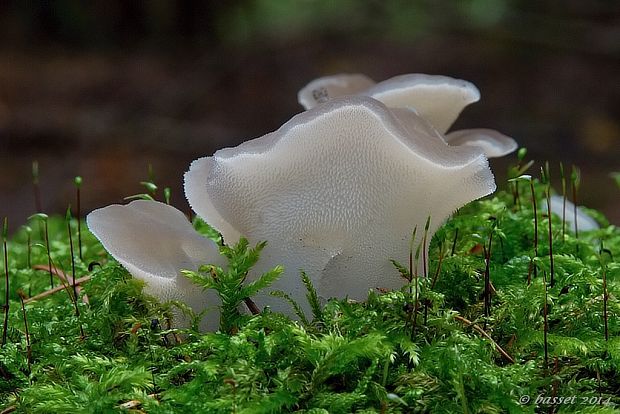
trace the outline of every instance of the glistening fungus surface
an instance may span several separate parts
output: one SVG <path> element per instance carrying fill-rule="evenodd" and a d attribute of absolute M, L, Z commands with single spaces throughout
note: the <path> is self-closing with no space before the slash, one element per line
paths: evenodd
<path fill-rule="evenodd" d="M 416 242 L 420 241 L 424 222 L 431 216 L 430 236 L 457 207 L 494 191 L 495 184 L 484 154 L 476 147 L 449 147 L 431 125 L 413 111 L 402 109 L 392 110 L 372 98 L 360 96 L 333 99 L 293 118 L 277 131 L 235 148 L 216 152 L 214 156 L 195 162 L 186 176 L 186 194 L 191 205 L 201 217 L 222 231 L 225 240 L 232 243 L 239 234 L 247 236 L 252 243 L 267 239 L 268 243 L 255 270 L 255 276 L 279 264 L 284 264 L 285 274 L 273 285 L 305 305 L 305 292 L 298 273 L 302 268 L 314 282 L 323 298 L 348 296 L 361 301 L 371 288 L 398 288 L 405 283 L 389 260 L 404 261 L 408 256 L 412 230 L 417 226 L 419 230 Z M 274 303 L 274 309 L 287 311 L 288 306 Z M 261 305 L 270 301 L 262 295 L 258 300 Z M 221 228 L 214 224 L 223 221 Z"/>

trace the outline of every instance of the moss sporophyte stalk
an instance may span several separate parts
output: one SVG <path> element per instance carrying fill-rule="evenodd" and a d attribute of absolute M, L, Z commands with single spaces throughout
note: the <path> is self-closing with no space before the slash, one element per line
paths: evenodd
<path fill-rule="evenodd" d="M 273 412 L 325 413 L 494 412 L 617 412 L 620 383 L 620 231 L 596 211 L 576 207 L 579 176 L 575 172 L 557 196 L 549 184 L 553 166 L 545 166 L 540 177 L 522 149 L 509 170 L 510 181 L 489 197 L 495 185 L 484 154 L 511 142 L 487 132 L 466 134 L 471 139 L 449 148 L 442 135 L 455 115 L 425 113 L 427 103 L 443 90 L 475 98 L 471 83 L 417 76 L 375 85 L 366 77 L 327 77 L 311 83 L 320 93 L 303 94 L 305 105 L 316 106 L 268 139 L 221 151 L 192 165 L 185 182 L 189 200 L 199 216 L 191 220 L 169 204 L 171 193 L 164 189 L 161 203 L 152 170 L 144 184 L 148 192 L 125 206 L 111 206 L 87 216 L 90 230 L 79 224 L 79 209 L 61 216 L 36 214 L 9 239 L 5 220 L 2 268 L 3 339 L 0 351 L 0 413 L 103 412 L 188 413 Z M 457 188 L 468 182 L 467 165 L 459 156 L 478 166 L 477 175 L 491 181 L 467 200 L 453 200 L 450 213 L 440 213 L 441 200 L 408 199 L 406 174 L 382 176 L 377 169 L 370 177 L 392 192 L 396 212 L 353 216 L 343 232 L 319 214 L 350 207 L 337 199 L 316 199 L 323 189 L 345 191 L 334 183 L 314 186 L 306 177 L 324 171 L 322 166 L 283 170 L 287 179 L 315 195 L 304 199 L 275 179 L 271 196 L 262 206 L 264 227 L 215 207 L 230 196 L 218 182 L 199 181 L 216 164 L 218 172 L 228 168 L 244 178 L 233 186 L 247 201 L 255 182 L 245 176 L 237 157 L 259 163 L 246 168 L 263 172 L 263 192 L 273 167 L 285 168 L 288 160 L 277 152 L 294 158 L 295 144 L 303 144 L 304 136 L 330 154 L 360 155 L 364 145 L 316 140 L 342 119 L 376 133 L 373 139 L 384 139 L 384 155 L 403 168 L 426 175 L 435 194 L 449 177 L 441 170 L 442 161 L 464 162 Z M 418 102 L 419 114 L 407 118 L 408 108 L 391 106 L 405 92 Z M 377 206 L 349 191 L 358 212 L 378 212 Z M 351 180 L 348 187 L 369 181 L 344 169 L 336 174 Z M 428 134 L 429 147 L 420 147 L 415 134 Z M 292 207 L 305 209 L 295 218 L 287 216 Z M 404 214 L 420 205 L 413 221 Z M 338 98 L 343 89 L 355 98 Z M 208 199 L 193 183 L 207 188 Z M 439 134 L 431 121 L 444 126 Z M 389 152 L 394 141 L 400 150 Z M 275 158 L 262 160 L 265 151 Z M 306 146 L 303 157 L 312 158 Z"/>

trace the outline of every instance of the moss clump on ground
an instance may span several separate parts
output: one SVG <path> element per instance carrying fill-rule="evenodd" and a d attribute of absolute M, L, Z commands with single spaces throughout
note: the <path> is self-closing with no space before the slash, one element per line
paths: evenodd
<path fill-rule="evenodd" d="M 74 238 L 75 277 L 89 276 L 74 304 L 69 288 L 22 305 L 20 301 L 51 289 L 49 271 L 32 269 L 34 265 L 48 265 L 43 224 L 32 220 L 30 233 L 22 228 L 8 244 L 9 306 L 6 340 L 0 351 L 0 410 L 4 413 L 122 412 L 175 413 L 266 413 L 289 412 L 317 413 L 458 412 L 474 413 L 529 412 L 618 412 L 620 397 L 620 230 L 613 226 L 575 236 L 556 215 L 550 218 L 540 208 L 545 186 L 536 181 L 538 246 L 535 250 L 534 216 L 528 186 L 522 184 L 516 204 L 513 188 L 464 207 L 437 232 L 430 243 L 428 278 L 410 276 L 407 263 L 399 267 L 404 277 L 413 281 L 400 292 L 371 291 L 365 304 L 332 299 L 324 307 L 314 302 L 313 315 L 304 315 L 300 323 L 264 309 L 259 315 L 243 316 L 229 310 L 221 325 L 227 329 L 214 333 L 170 329 L 169 318 L 177 304 L 162 304 L 142 293 L 142 285 L 113 260 L 87 231 L 82 236 L 82 261 Z M 66 220 L 52 217 L 48 222 L 52 263 L 71 280 L 72 264 Z M 245 244 L 226 251 L 231 261 L 256 254 Z M 553 287 L 549 251 L 548 219 L 552 221 L 553 262 Z M 591 211 L 604 224 L 608 224 L 597 212 Z M 70 224 L 75 235 L 76 222 Z"/>

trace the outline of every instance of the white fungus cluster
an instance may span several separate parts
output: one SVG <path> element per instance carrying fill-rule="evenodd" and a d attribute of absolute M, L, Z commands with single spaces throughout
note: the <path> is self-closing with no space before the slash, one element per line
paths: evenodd
<path fill-rule="evenodd" d="M 465 106 L 479 99 L 479 92 L 472 83 L 447 77 L 415 74 L 401 76 L 377 83 L 362 75 L 340 75 L 317 79 L 299 91 L 299 101 L 307 110 L 293 117 L 276 131 L 233 148 L 221 149 L 211 156 L 194 160 L 185 176 L 185 192 L 190 205 L 198 215 L 221 233 L 228 244 L 236 243 L 242 235 L 254 244 L 265 239 L 268 243 L 249 280 L 279 264 L 284 265 L 285 271 L 272 287 L 286 292 L 307 311 L 309 307 L 299 271 L 304 270 L 313 282 L 321 298 L 340 297 L 363 300 L 371 288 L 399 289 L 404 283 L 389 259 L 405 263 L 408 259 L 413 228 L 418 228 L 416 244 L 420 242 L 425 222 L 431 217 L 428 239 L 455 209 L 495 191 L 495 182 L 486 158 L 504 155 L 516 149 L 515 141 L 495 131 L 482 129 L 462 130 L 446 133 Z M 198 312 L 208 309 L 203 329 L 216 329 L 218 300 L 214 292 L 202 292 L 179 272 L 183 269 L 195 270 L 202 264 L 225 265 L 215 244 L 197 233 L 181 212 L 170 206 L 155 201 L 135 201 L 123 206 L 114 205 L 93 211 L 87 218 L 89 227 L 111 254 L 134 276 L 147 282 L 148 292 L 164 300 L 182 300 Z M 290 306 L 282 300 L 265 294 L 253 299 L 258 305 L 291 314 Z"/>

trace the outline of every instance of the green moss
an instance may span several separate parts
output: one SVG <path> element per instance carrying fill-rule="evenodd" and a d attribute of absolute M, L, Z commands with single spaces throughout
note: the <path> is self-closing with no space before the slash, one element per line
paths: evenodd
<path fill-rule="evenodd" d="M 83 231 L 82 260 L 75 258 L 77 277 L 90 275 L 78 299 L 78 317 L 67 289 L 25 305 L 29 338 L 26 334 L 18 288 L 30 297 L 50 289 L 49 273 L 29 268 L 27 263 L 47 265 L 48 257 L 38 222 L 32 221 L 30 260 L 26 228 L 16 233 L 8 245 L 10 301 L 7 341 L 0 351 L 0 406 L 28 413 L 120 412 L 135 409 L 151 413 L 270 413 L 295 411 L 304 413 L 439 412 L 531 412 L 548 410 L 542 397 L 576 397 L 574 404 L 556 404 L 556 412 L 575 412 L 587 408 L 595 412 L 613 412 L 620 387 L 620 229 L 609 225 L 577 237 L 570 231 L 563 238 L 561 218 L 552 216 L 555 286 L 544 285 L 543 275 L 549 279 L 548 216 L 538 211 L 538 258 L 534 254 L 534 223 L 529 190 L 523 184 L 517 206 L 511 192 L 503 191 L 464 207 L 436 233 L 430 245 L 429 279 L 413 279 L 420 289 L 370 293 L 366 303 L 331 300 L 321 309 L 309 286 L 314 315 L 304 315 L 301 323 L 267 310 L 255 316 L 242 316 L 235 311 L 244 299 L 267 287 L 280 274 L 277 268 L 258 283 L 245 287 L 239 283 L 259 256 L 262 244 L 252 248 L 245 242 L 221 249 L 236 272 L 209 267 L 189 276 L 199 284 L 214 289 L 227 301 L 219 333 L 170 329 L 169 319 L 175 304 L 162 304 L 142 293 L 142 285 L 113 260 L 90 233 Z M 71 258 L 65 219 L 49 218 L 50 248 L 54 265 L 71 275 Z M 488 270 L 492 295 L 485 317 L 485 255 L 493 231 Z M 603 275 L 607 284 L 607 329 L 605 333 Z M 219 236 L 199 221 L 195 227 L 212 237 Z M 534 183 L 540 206 L 545 186 Z M 547 338 L 545 343 L 545 289 L 547 293 Z"/>

